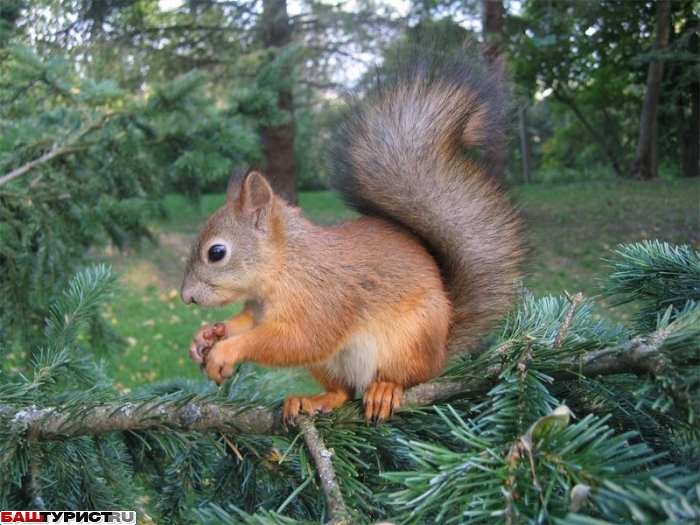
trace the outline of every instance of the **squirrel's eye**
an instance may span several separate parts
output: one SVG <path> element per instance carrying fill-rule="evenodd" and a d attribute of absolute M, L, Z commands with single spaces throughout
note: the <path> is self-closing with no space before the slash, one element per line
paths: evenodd
<path fill-rule="evenodd" d="M 208 252 L 208 256 L 209 262 L 217 262 L 221 260 L 225 257 L 227 251 L 225 246 L 221 244 L 215 244 L 209 248 Z"/>

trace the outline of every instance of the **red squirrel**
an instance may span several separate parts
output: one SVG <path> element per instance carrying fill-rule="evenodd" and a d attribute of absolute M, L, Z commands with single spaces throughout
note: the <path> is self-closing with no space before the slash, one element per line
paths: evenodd
<path fill-rule="evenodd" d="M 328 412 L 364 392 L 365 418 L 381 422 L 400 406 L 405 389 L 439 376 L 450 355 L 474 352 L 479 339 L 512 304 L 525 252 L 521 219 L 498 182 L 497 166 L 488 165 L 486 152 L 503 143 L 508 94 L 502 73 L 493 66 L 486 68 L 464 51 L 449 61 L 427 52 L 383 78 L 365 96 L 350 103 L 338 126 L 331 153 L 333 164 L 332 183 L 346 202 L 364 216 L 332 227 L 315 226 L 274 192 L 262 173 L 256 170 L 231 177 L 225 204 L 207 221 L 193 244 L 181 291 L 183 302 L 214 307 L 244 300 L 243 311 L 230 319 L 200 328 L 189 347 L 190 355 L 218 385 L 233 374 L 236 363 L 250 361 L 271 367 L 304 366 L 325 389 L 325 394 L 287 397 L 282 416 L 288 420 L 302 413 Z"/>

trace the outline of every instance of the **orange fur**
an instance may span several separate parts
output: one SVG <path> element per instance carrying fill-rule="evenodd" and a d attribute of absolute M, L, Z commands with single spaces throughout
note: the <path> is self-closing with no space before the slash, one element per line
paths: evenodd
<path fill-rule="evenodd" d="M 182 292 L 185 301 L 217 306 L 220 297 L 239 296 L 251 297 L 242 312 L 227 322 L 227 336 L 216 340 L 204 361 L 205 373 L 219 384 L 231 374 L 236 362 L 251 361 L 270 367 L 306 366 L 333 395 L 300 401 L 294 399 L 285 406 L 285 416 L 292 417 L 300 410 L 325 410 L 343 403 L 358 391 L 368 390 L 375 382 L 391 383 L 403 389 L 437 376 L 446 359 L 445 345 L 450 321 L 450 307 L 437 264 L 415 237 L 383 220 L 366 217 L 330 228 L 317 227 L 299 216 L 297 211 L 276 198 L 266 220 L 286 225 L 283 229 L 269 230 L 252 228 L 247 237 L 259 236 L 266 241 L 274 238 L 269 247 L 270 261 L 260 255 L 256 259 L 263 270 L 242 279 L 255 283 L 247 290 L 233 281 L 225 267 L 201 264 L 206 254 L 194 252 Z M 214 214 L 205 231 L 219 231 L 213 238 L 234 245 L 237 239 L 229 237 L 223 226 L 232 219 L 225 211 Z M 368 417 L 381 419 L 389 416 L 385 409 L 374 409 L 370 402 Z M 228 201 L 223 209 L 235 215 L 237 208 Z M 227 261 L 242 273 L 244 263 Z M 230 293 L 227 288 L 229 281 L 236 293 Z M 208 293 L 203 292 L 203 283 L 208 283 Z M 252 171 L 247 177 L 262 177 Z"/>

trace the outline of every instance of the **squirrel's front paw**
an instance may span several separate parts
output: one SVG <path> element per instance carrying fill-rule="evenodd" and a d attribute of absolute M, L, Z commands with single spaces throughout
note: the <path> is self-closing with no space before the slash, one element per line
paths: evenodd
<path fill-rule="evenodd" d="M 217 385 L 221 385 L 225 379 L 233 375 L 234 367 L 238 360 L 230 341 L 223 341 L 217 344 L 205 355 L 203 365 L 203 370 L 209 378 L 217 383 Z"/>
<path fill-rule="evenodd" d="M 201 365 L 203 364 L 206 357 L 209 352 L 216 343 L 228 336 L 225 323 L 217 323 L 215 324 L 207 324 L 195 333 L 191 344 L 189 348 L 189 354 L 192 359 Z"/>

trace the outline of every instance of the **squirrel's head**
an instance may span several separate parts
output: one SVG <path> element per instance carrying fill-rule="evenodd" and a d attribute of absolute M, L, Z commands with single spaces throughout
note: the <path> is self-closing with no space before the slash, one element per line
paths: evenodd
<path fill-rule="evenodd" d="M 284 228 L 278 208 L 279 204 L 270 186 L 260 172 L 251 170 L 243 176 L 234 175 L 229 182 L 226 203 L 209 218 L 198 235 L 192 247 L 181 291 L 182 300 L 186 303 L 194 303 L 204 306 L 219 306 L 255 297 L 270 275 L 280 257 L 276 250 L 283 244 Z"/>

